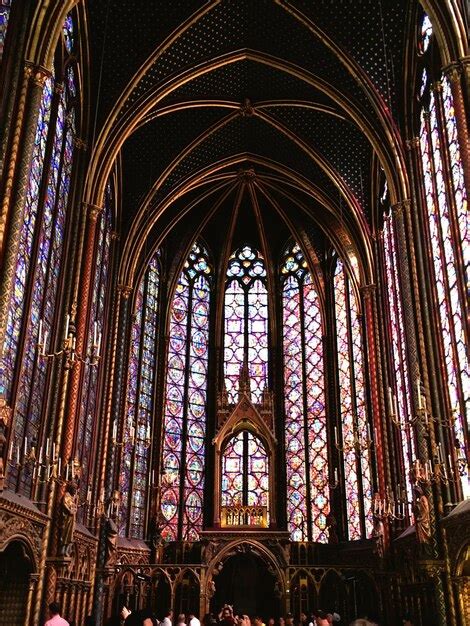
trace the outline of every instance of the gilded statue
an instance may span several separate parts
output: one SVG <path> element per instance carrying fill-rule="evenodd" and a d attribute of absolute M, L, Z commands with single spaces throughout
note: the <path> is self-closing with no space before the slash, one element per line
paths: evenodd
<path fill-rule="evenodd" d="M 73 544 L 73 539 L 77 509 L 77 503 L 76 486 L 72 483 L 68 483 L 65 488 L 65 491 L 60 503 L 59 516 L 60 527 L 59 530 L 59 553 L 63 556 L 70 556 L 71 549 Z"/>

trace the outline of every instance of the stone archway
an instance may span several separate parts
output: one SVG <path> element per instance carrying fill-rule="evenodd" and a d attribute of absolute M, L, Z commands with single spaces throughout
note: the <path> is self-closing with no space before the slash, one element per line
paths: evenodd
<path fill-rule="evenodd" d="M 206 582 L 207 596 L 210 601 L 210 609 L 213 613 L 217 614 L 225 603 L 233 604 L 236 613 L 244 613 L 250 615 L 259 614 L 266 620 L 270 617 L 279 616 L 286 608 L 280 605 L 285 585 L 283 576 L 275 557 L 265 546 L 254 541 L 237 541 L 226 546 L 212 560 L 208 569 Z"/>
<path fill-rule="evenodd" d="M 32 563 L 26 552 L 24 544 L 20 541 L 11 541 L 2 553 L 0 553 L 0 606 L 2 607 L 0 613 L 0 626 L 24 626 L 28 603 L 28 599 L 30 576 L 33 569 Z"/>

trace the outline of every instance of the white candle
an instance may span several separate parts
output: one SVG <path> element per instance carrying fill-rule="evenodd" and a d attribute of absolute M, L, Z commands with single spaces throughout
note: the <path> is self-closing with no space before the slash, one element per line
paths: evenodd
<path fill-rule="evenodd" d="M 17 449 L 17 464 L 19 467 L 20 463 L 20 447 L 18 444 Z"/>
<path fill-rule="evenodd" d="M 116 441 L 117 433 L 117 427 L 116 420 L 114 420 L 113 423 L 112 437 L 114 441 Z"/>
<path fill-rule="evenodd" d="M 53 442 L 52 445 L 52 459 L 54 462 L 56 458 L 55 451 L 55 442 Z"/>
<path fill-rule="evenodd" d="M 43 445 L 41 445 L 39 455 L 39 461 L 38 459 L 39 465 L 42 465 L 43 457 Z"/>
<path fill-rule="evenodd" d="M 66 468 L 66 481 L 70 480 L 69 479 L 69 466 L 67 463 Z"/>
<path fill-rule="evenodd" d="M 389 385 L 388 390 L 389 409 L 391 415 L 394 415 L 394 407 L 393 403 L 392 390 L 390 386 Z"/>
<path fill-rule="evenodd" d="M 49 455 L 50 440 L 48 437 L 46 440 L 46 456 L 48 459 Z"/>
<path fill-rule="evenodd" d="M 367 434 L 369 442 L 373 441 L 372 440 L 371 435 L 370 425 L 371 424 L 367 423 Z"/>
<path fill-rule="evenodd" d="M 419 378 L 416 383 L 417 389 L 418 409 L 421 410 L 423 409 L 422 399 L 421 392 L 421 383 Z"/>
<path fill-rule="evenodd" d="M 448 459 L 450 471 L 450 475 L 453 476 L 453 466 L 451 456 L 451 454 L 448 454 Z"/>
<path fill-rule="evenodd" d="M 149 441 L 150 441 L 151 433 L 150 424 L 148 424 L 147 427 L 146 439 Z"/>
<path fill-rule="evenodd" d="M 92 495 L 92 490 L 91 485 L 89 485 L 87 491 L 87 495 L 86 500 L 89 505 L 91 503 Z"/>
<path fill-rule="evenodd" d="M 26 457 L 27 455 L 28 441 L 27 437 L 25 437 L 24 444 L 24 456 Z"/>
<path fill-rule="evenodd" d="M 100 332 L 98 336 L 98 339 L 96 349 L 96 356 L 98 357 L 100 356 L 100 352 L 102 337 L 102 333 Z"/>
<path fill-rule="evenodd" d="M 337 427 L 335 425 L 334 430 L 334 437 L 335 445 L 337 445 L 338 441 Z"/>
<path fill-rule="evenodd" d="M 61 474 L 61 458 L 59 455 L 58 462 L 58 476 L 62 475 Z"/>
<path fill-rule="evenodd" d="M 10 461 L 12 460 L 13 456 L 13 441 L 11 441 L 10 444 L 9 454 L 8 457 Z"/>
<path fill-rule="evenodd" d="M 39 346 L 43 346 L 42 341 L 43 325 L 43 322 L 41 318 L 39 321 L 38 342 Z"/>
<path fill-rule="evenodd" d="M 334 471 L 334 475 L 335 483 L 336 485 L 339 481 L 338 480 L 338 468 L 335 467 Z"/>
<path fill-rule="evenodd" d="M 65 336 L 65 340 L 67 340 L 69 335 L 69 328 L 70 320 L 70 316 L 71 315 L 67 314 L 66 319 Z"/>
<path fill-rule="evenodd" d="M 97 335 L 97 323 L 95 320 L 94 325 L 93 342 L 93 346 L 96 347 L 97 345 L 98 338 Z"/>

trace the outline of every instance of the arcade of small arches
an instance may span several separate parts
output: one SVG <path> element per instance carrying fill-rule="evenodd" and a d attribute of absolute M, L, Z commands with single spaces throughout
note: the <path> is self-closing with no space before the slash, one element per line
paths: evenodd
<path fill-rule="evenodd" d="M 468 15 L 461 0 L 306 2 L 302 0 L 190 0 L 122 5 L 112 0 L 5 0 L 0 5 L 0 195 L 0 624 L 35 626 L 46 620 L 48 603 L 58 601 L 65 618 L 81 625 L 90 614 L 100 626 L 125 606 L 203 616 L 230 602 L 238 612 L 267 617 L 325 609 L 338 612 L 346 623 L 364 613 L 390 626 L 409 613 L 415 626 L 470 624 L 468 419 L 470 410 L 469 315 L 468 293 L 470 236 L 467 199 L 470 187 Z"/>

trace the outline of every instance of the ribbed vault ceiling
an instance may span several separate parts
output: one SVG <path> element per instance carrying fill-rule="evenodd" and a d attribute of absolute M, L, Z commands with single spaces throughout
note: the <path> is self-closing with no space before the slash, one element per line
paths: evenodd
<path fill-rule="evenodd" d="M 98 105 L 96 161 L 104 171 L 119 154 L 122 167 L 121 223 L 132 264 L 148 247 L 141 239 L 158 240 L 162 235 L 179 243 L 189 226 L 200 231 L 217 249 L 228 236 L 224 231 L 238 201 L 238 225 L 232 234 L 250 231 L 256 240 L 262 219 L 269 243 L 276 250 L 294 229 L 299 237 L 301 230 L 319 253 L 328 247 L 328 239 L 368 238 L 374 215 L 375 152 L 393 168 L 393 148 L 389 143 L 402 121 L 403 72 L 406 42 L 412 35 L 417 6 L 412 0 L 255 0 L 141 0 L 136 3 L 93 0 L 88 5 L 91 41 L 92 85 Z M 246 170 L 254 170 L 255 179 L 246 180 Z M 236 191 L 243 188 L 241 203 Z"/>

